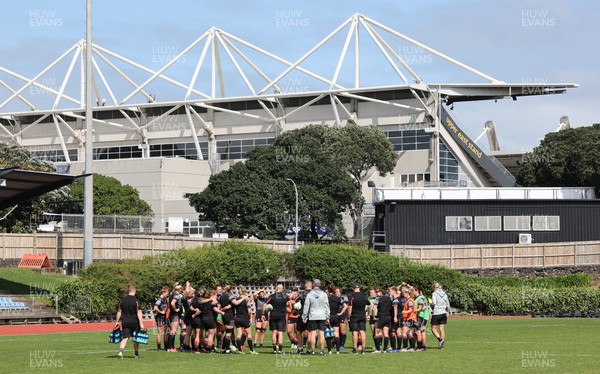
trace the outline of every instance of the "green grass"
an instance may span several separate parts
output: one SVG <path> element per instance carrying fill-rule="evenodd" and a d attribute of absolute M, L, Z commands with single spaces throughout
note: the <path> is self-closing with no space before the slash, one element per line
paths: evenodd
<path fill-rule="evenodd" d="M 0 337 L 0 348 L 3 358 L 0 362 L 0 373 L 56 373 L 173 372 L 182 373 L 196 371 L 204 373 L 325 373 L 330 372 L 345 373 L 394 373 L 411 368 L 420 373 L 594 373 L 600 372 L 598 357 L 600 319 L 500 319 L 451 319 L 447 329 L 447 341 L 445 350 L 430 349 L 426 352 L 400 353 L 381 355 L 350 355 L 346 349 L 342 354 L 323 357 L 312 357 L 291 355 L 275 356 L 266 349 L 259 350 L 261 355 L 199 355 L 159 352 L 147 349 L 155 348 L 152 333 L 150 344 L 141 348 L 142 360 L 133 360 L 131 342 L 126 349 L 126 359 L 120 360 L 116 359 L 117 345 L 107 343 L 109 332 Z M 435 339 L 429 334 L 429 346 L 434 346 Z"/>
<path fill-rule="evenodd" d="M 10 293 L 15 294 L 27 295 L 36 290 L 39 291 L 41 290 L 50 291 L 57 285 L 72 278 L 64 275 L 56 274 L 48 274 L 44 275 L 32 269 L 12 268 L 0 268 L 0 290 L 4 290 Z"/>

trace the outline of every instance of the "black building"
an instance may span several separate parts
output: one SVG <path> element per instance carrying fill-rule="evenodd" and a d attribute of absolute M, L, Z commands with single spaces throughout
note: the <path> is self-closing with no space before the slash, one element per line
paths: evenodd
<path fill-rule="evenodd" d="M 373 226 L 373 246 L 379 250 L 387 250 L 389 245 L 427 245 L 532 243 L 566 242 L 600 240 L 600 200 L 596 199 L 593 188 L 424 188 L 420 189 L 408 188 L 376 188 L 374 192 L 375 214 Z"/>

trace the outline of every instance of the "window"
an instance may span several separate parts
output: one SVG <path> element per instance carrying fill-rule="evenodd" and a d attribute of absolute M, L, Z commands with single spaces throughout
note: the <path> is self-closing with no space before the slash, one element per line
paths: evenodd
<path fill-rule="evenodd" d="M 501 231 L 502 227 L 501 226 L 501 216 L 476 216 L 475 219 L 475 231 Z"/>
<path fill-rule="evenodd" d="M 446 231 L 472 231 L 472 217 L 466 216 L 446 216 Z"/>
<path fill-rule="evenodd" d="M 504 216 L 504 231 L 527 231 L 531 230 L 531 224 L 529 216 Z"/>
<path fill-rule="evenodd" d="M 424 150 L 429 149 L 429 144 L 430 135 L 426 133 L 422 128 L 417 130 L 410 130 L 392 131 L 388 131 L 384 132 L 393 146 L 395 151 Z"/>
<path fill-rule="evenodd" d="M 533 231 L 560 231 L 560 221 L 559 216 L 533 216 Z"/>

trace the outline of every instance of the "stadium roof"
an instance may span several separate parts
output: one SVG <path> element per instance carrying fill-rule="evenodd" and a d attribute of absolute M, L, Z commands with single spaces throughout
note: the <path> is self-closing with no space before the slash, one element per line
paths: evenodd
<path fill-rule="evenodd" d="M 289 61 L 227 32 L 213 27 L 208 30 L 187 47 L 165 59 L 165 64 L 158 71 L 142 65 L 96 44 L 92 45 L 94 78 L 94 101 L 97 107 L 105 106 L 118 108 L 139 107 L 173 102 L 194 104 L 209 107 L 211 103 L 222 101 L 259 100 L 266 111 L 270 110 L 265 102 L 292 96 L 331 95 L 334 102 L 338 96 L 359 95 L 363 91 L 383 90 L 404 91 L 424 102 L 418 91 L 439 91 L 448 102 L 494 99 L 509 97 L 556 94 L 578 86 L 574 83 L 506 83 L 467 65 L 363 15 L 354 14 L 294 62 Z M 15 115 L 36 112 L 50 113 L 84 108 L 84 86 L 83 82 L 85 41 L 81 40 L 71 47 L 34 77 L 28 78 L 0 66 L 0 112 L 6 118 Z M 416 71 L 419 63 L 408 56 L 403 56 L 396 48 L 399 43 L 405 43 L 468 74 L 470 78 L 482 83 L 429 83 Z M 364 84 L 361 65 L 379 57 L 380 66 L 390 72 L 389 86 L 375 87 Z M 305 67 L 318 52 L 326 49 L 331 54 L 341 50 L 338 56 L 319 62 L 328 64 L 332 75 L 319 74 Z M 178 62 L 184 60 L 198 62 L 175 79 L 171 77 Z M 291 87 L 285 80 L 301 77 L 306 87 Z M 63 77 L 62 81 L 44 79 L 51 72 L 56 77 Z M 270 120 L 277 121 L 276 116 L 266 115 Z M 170 93 L 165 101 L 164 91 Z M 373 49 L 367 49 L 367 41 Z M 62 67 L 67 71 L 55 71 Z M 158 98 L 151 92 L 160 93 Z M 350 84 L 342 85 L 341 80 Z"/>
<path fill-rule="evenodd" d="M 8 168 L 4 169 L 0 169 L 0 210 L 14 206 L 79 180 L 87 175 L 74 176 L 63 174 L 20 170 L 15 168 Z"/>

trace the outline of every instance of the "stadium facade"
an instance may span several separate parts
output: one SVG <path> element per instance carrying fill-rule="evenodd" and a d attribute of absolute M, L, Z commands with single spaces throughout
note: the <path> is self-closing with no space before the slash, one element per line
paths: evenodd
<path fill-rule="evenodd" d="M 290 61 L 220 29 L 211 28 L 191 44 L 168 55 L 160 69 L 150 68 L 98 45 L 93 45 L 94 91 L 94 172 L 112 176 L 139 189 L 141 198 L 150 203 L 155 213 L 155 231 L 165 231 L 169 217 L 181 217 L 192 225 L 199 225 L 196 212 L 189 206 L 186 194 L 202 191 L 207 185 L 209 177 L 244 159 L 251 149 L 270 144 L 278 134 L 314 123 L 342 126 L 349 122 L 365 125 L 376 124 L 387 136 L 400 156 L 393 173 L 383 178 L 374 172 L 363 181 L 366 199 L 370 202 L 372 190 L 366 186 L 368 179 L 380 187 L 408 186 L 510 187 L 515 178 L 492 156 L 467 135 L 447 109 L 457 102 L 507 99 L 565 93 L 577 83 L 507 83 L 492 77 L 360 14 L 355 14 L 295 61 Z M 85 123 L 84 112 L 84 41 L 79 41 L 34 77 L 26 77 L 0 66 L 0 140 L 28 148 L 37 157 L 54 162 L 62 170 L 76 175 L 84 172 Z M 466 75 L 465 83 L 427 83 L 415 68 L 415 59 L 400 50 L 399 45 L 408 46 Z M 390 72 L 383 85 L 368 84 L 369 76 Z M 327 65 L 330 75 L 316 73 L 312 66 Z M 312 61 L 322 50 L 329 57 L 316 64 Z"/>

